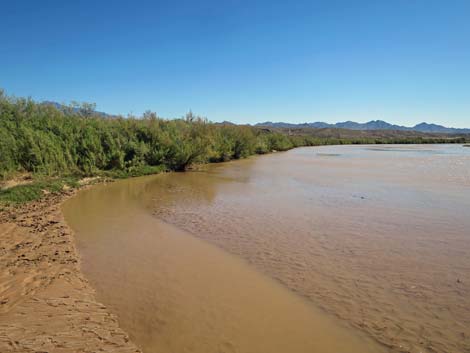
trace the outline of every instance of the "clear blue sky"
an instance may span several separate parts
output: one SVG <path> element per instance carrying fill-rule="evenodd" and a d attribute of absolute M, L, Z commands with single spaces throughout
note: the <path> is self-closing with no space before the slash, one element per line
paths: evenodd
<path fill-rule="evenodd" d="M 229 120 L 241 123 L 250 123 L 268 120 L 297 122 L 383 119 L 393 123 L 409 125 L 424 121 L 459 127 L 470 127 L 470 0 L 458 0 L 282 1 L 117 1 L 14 1 L 0 0 L 0 85 L 8 94 L 65 102 L 73 100 L 95 102 L 99 111 L 140 114 L 148 108 L 165 117 L 179 117 L 190 109 L 215 121 Z"/>

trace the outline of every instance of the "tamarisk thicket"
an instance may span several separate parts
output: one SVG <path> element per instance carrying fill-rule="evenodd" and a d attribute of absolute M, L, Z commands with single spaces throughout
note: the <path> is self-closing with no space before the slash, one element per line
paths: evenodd
<path fill-rule="evenodd" d="M 284 134 L 268 132 L 248 126 L 214 124 L 189 112 L 184 118 L 168 120 L 157 117 L 156 113 L 146 112 L 141 118 L 129 117 L 125 118 L 105 116 L 94 111 L 94 106 L 90 104 L 74 104 L 67 107 L 35 102 L 30 99 L 8 97 L 0 90 L 0 177 L 5 179 L 19 172 L 30 172 L 34 174 L 51 176 L 66 175 L 80 175 L 87 176 L 96 175 L 107 171 L 119 175 L 123 173 L 133 175 L 147 174 L 159 170 L 183 171 L 193 164 L 226 161 L 269 152 L 274 150 L 283 151 L 306 143 L 306 138 L 290 137 Z"/>

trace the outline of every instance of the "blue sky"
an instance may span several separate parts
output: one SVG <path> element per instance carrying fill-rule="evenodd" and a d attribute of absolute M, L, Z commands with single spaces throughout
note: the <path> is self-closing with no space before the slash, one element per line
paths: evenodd
<path fill-rule="evenodd" d="M 167 118 L 182 116 L 189 109 L 214 121 L 230 120 L 241 123 L 252 123 L 266 120 L 299 122 L 383 119 L 393 123 L 412 125 L 424 121 L 459 127 L 470 127 L 470 0 L 318 1 L 74 1 L 0 1 L 0 85 L 8 94 L 62 102 L 79 101 L 96 102 L 99 111 L 140 114 L 148 108 Z"/>

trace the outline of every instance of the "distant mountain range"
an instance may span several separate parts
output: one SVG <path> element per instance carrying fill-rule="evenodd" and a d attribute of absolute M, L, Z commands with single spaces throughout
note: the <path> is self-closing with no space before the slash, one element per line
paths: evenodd
<path fill-rule="evenodd" d="M 351 121 L 341 122 L 331 124 L 323 122 L 319 122 L 295 124 L 282 122 L 265 122 L 256 124 L 255 126 L 282 128 L 340 128 L 354 130 L 386 130 L 409 131 L 415 131 L 427 133 L 445 133 L 452 134 L 463 133 L 465 134 L 470 133 L 470 129 L 454 128 L 446 127 L 441 125 L 431 124 L 424 122 L 411 127 L 409 127 L 391 124 L 380 120 L 376 120 L 365 123 L 359 123 Z"/>

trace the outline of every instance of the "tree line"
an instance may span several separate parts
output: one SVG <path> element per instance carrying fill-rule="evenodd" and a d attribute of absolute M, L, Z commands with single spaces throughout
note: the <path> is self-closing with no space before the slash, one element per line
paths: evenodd
<path fill-rule="evenodd" d="M 49 104 L 37 103 L 30 99 L 9 97 L 0 90 L 0 177 L 6 178 L 18 172 L 29 172 L 48 176 L 72 174 L 87 175 L 96 175 L 103 171 L 128 173 L 138 175 L 157 170 L 169 170 L 182 171 L 197 163 L 218 162 L 244 158 L 250 155 L 266 153 L 274 150 L 283 151 L 306 143 L 300 138 L 290 137 L 280 133 L 270 133 L 248 126 L 226 125 L 212 123 L 190 112 L 184 118 L 168 120 L 160 118 L 153 112 L 148 111 L 141 117 L 110 117 L 94 113 L 94 106 L 89 104 L 76 104 L 66 107 Z"/>

